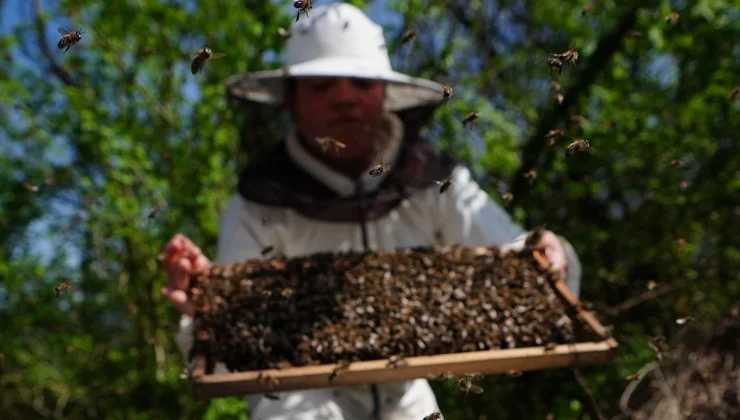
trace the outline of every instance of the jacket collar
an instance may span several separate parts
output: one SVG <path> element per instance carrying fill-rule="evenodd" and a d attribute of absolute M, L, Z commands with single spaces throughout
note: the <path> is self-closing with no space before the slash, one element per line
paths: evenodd
<path fill-rule="evenodd" d="M 355 180 L 331 168 L 311 155 L 298 140 L 296 129 L 292 128 L 286 138 L 286 150 L 292 161 L 304 171 L 325 185 L 341 197 L 351 197 L 355 194 L 358 181 L 362 181 L 363 190 L 368 193 L 377 190 L 390 173 L 388 171 L 378 176 L 374 177 L 367 174 L 374 165 L 365 169 L 360 180 Z M 394 114 L 387 112 L 377 135 L 386 136 L 389 140 L 385 148 L 381 153 L 383 157 L 383 162 L 390 163 L 396 162 L 401 149 L 404 129 L 402 121 Z"/>

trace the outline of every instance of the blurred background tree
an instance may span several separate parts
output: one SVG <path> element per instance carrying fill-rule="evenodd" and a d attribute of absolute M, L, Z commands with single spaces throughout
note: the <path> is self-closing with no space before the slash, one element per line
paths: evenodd
<path fill-rule="evenodd" d="M 222 0 L 118 0 L 0 0 L 0 239 L 0 326 L 0 411 L 4 418 L 248 418 L 244 402 L 237 398 L 195 402 L 187 382 L 180 379 L 183 363 L 173 342 L 178 316 L 158 292 L 165 279 L 155 259 L 166 241 L 179 231 L 191 237 L 210 255 L 214 255 L 219 213 L 235 186 L 237 169 L 277 140 L 277 121 L 264 112 L 227 103 L 223 83 L 232 74 L 279 67 L 283 42 L 276 28 L 288 28 L 296 13 L 290 1 Z M 426 135 L 471 167 L 483 186 L 525 226 L 541 224 L 566 235 L 578 251 L 584 265 L 582 298 L 591 302 L 621 343 L 616 365 L 581 369 L 603 412 L 616 415 L 625 377 L 655 357 L 646 342 L 653 335 L 676 336 L 676 319 L 691 314 L 701 325 L 726 312 L 740 295 L 740 157 L 738 145 L 740 102 L 730 94 L 740 83 L 740 13 L 731 0 L 647 1 L 398 0 L 390 1 L 352 1 L 385 26 L 395 69 L 455 86 L 452 100 L 438 111 Z M 485 395 L 465 397 L 443 384 L 434 384 L 445 418 L 594 418 L 596 411 L 569 369 L 487 378 Z M 188 71 L 193 52 L 205 45 L 228 54 L 195 77 Z M 545 62 L 547 55 L 574 47 L 580 54 L 577 64 L 551 74 Z M 87 32 L 66 54 L 56 49 L 57 27 Z M 565 160 L 564 147 L 578 137 L 590 140 L 590 152 Z M 465 130 L 458 121 L 475 109 L 481 114 L 475 127 Z M 405 46 L 396 40 L 409 28 L 418 29 L 417 39 Z M 54 288 L 61 281 L 71 282 L 71 290 L 56 299 Z M 568 134 L 551 144 L 544 136 L 559 127 Z M 508 205 L 499 197 L 508 191 L 514 198 Z M 523 176 L 536 169 L 534 181 Z"/>

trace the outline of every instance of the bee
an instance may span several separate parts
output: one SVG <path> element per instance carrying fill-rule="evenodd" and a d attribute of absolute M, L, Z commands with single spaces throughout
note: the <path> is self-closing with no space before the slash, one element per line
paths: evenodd
<path fill-rule="evenodd" d="M 667 23 L 675 24 L 679 18 L 679 14 L 677 12 L 673 12 L 664 18 Z"/>
<path fill-rule="evenodd" d="M 646 285 L 646 287 L 648 290 L 652 290 L 656 288 L 658 283 L 653 280 L 649 280 Z"/>
<path fill-rule="evenodd" d="M 386 366 L 386 368 L 392 367 L 393 368 L 407 366 L 407 364 L 403 358 L 402 356 L 396 355 L 392 355 L 389 359 L 389 361 Z"/>
<path fill-rule="evenodd" d="M 440 194 L 445 192 L 448 189 L 454 184 L 450 179 L 447 179 L 443 181 L 433 181 L 437 184 L 441 186 L 440 187 L 439 190 Z"/>
<path fill-rule="evenodd" d="M 552 130 L 549 130 L 546 134 L 544 139 L 548 140 L 550 145 L 553 145 L 556 140 L 564 136 L 565 136 L 566 132 L 564 129 L 556 129 Z"/>
<path fill-rule="evenodd" d="M 562 90 L 561 84 L 554 80 L 552 80 L 551 83 L 551 88 L 556 92 L 561 92 Z"/>
<path fill-rule="evenodd" d="M 564 95 L 561 93 L 556 93 L 556 94 L 554 97 L 555 101 L 558 105 L 562 105 L 562 104 L 564 100 Z"/>
<path fill-rule="evenodd" d="M 539 226 L 532 229 L 528 234 L 525 240 L 524 247 L 526 249 L 532 249 L 538 246 L 541 241 L 545 231 L 545 226 Z"/>
<path fill-rule="evenodd" d="M 26 183 L 22 185 L 27 191 L 32 192 L 37 192 L 39 191 L 39 187 L 38 186 Z"/>
<path fill-rule="evenodd" d="M 291 33 L 283 28 L 281 27 L 280 26 L 277 30 L 279 35 L 284 39 L 286 40 L 290 38 L 291 37 Z"/>
<path fill-rule="evenodd" d="M 628 382 L 632 382 L 638 379 L 639 379 L 639 373 L 636 373 L 628 375 L 625 379 Z"/>
<path fill-rule="evenodd" d="M 58 43 L 58 49 L 62 49 L 66 47 L 65 54 L 69 49 L 70 47 L 74 45 L 80 41 L 84 32 L 80 30 L 71 32 L 66 30 L 62 28 L 57 28 L 58 31 L 62 36 Z"/>
<path fill-rule="evenodd" d="M 60 281 L 55 288 L 55 293 L 57 298 L 59 298 L 60 292 L 64 292 L 67 293 L 67 291 L 71 288 L 71 284 L 69 282 L 65 281 Z"/>
<path fill-rule="evenodd" d="M 685 316 L 687 317 L 677 319 L 676 322 L 677 325 L 684 325 L 692 321 L 693 321 L 694 318 L 691 316 Z"/>
<path fill-rule="evenodd" d="M 320 145 L 323 153 L 327 153 L 328 150 L 332 150 L 336 154 L 338 154 L 340 149 L 344 149 L 346 147 L 345 144 L 331 137 L 317 137 L 316 140 Z"/>
<path fill-rule="evenodd" d="M 329 381 L 332 385 L 335 383 L 336 379 L 341 373 L 343 371 L 347 371 L 345 370 L 349 369 L 350 364 L 351 363 L 346 360 L 341 360 L 338 364 L 338 366 L 333 369 L 329 377 Z"/>
<path fill-rule="evenodd" d="M 502 195 L 501 197 L 504 202 L 508 204 L 513 200 L 513 195 L 511 192 L 507 192 L 503 194 Z"/>
<path fill-rule="evenodd" d="M 479 394 L 483 392 L 483 388 L 477 385 L 473 384 L 473 379 L 467 376 L 462 378 L 458 379 L 458 385 L 459 389 L 467 394 L 471 392 L 475 394 Z"/>
<path fill-rule="evenodd" d="M 442 420 L 443 418 L 441 412 L 437 411 L 434 412 L 424 417 L 422 420 Z"/>
<path fill-rule="evenodd" d="M 740 97 L 740 86 L 735 86 L 730 92 L 730 98 L 734 100 Z"/>
<path fill-rule="evenodd" d="M 186 367 L 185 369 L 184 367 L 179 377 L 182 380 L 190 379 L 192 375 L 192 373 L 191 369 Z"/>
<path fill-rule="evenodd" d="M 380 156 L 380 163 L 374 167 L 369 171 L 369 175 L 373 176 L 374 177 L 378 176 L 388 171 L 390 171 L 390 164 L 383 163 L 382 156 Z"/>
<path fill-rule="evenodd" d="M 443 88 L 443 98 L 446 104 L 453 92 L 453 90 L 452 86 L 448 85 L 444 85 Z"/>
<path fill-rule="evenodd" d="M 560 75 L 562 74 L 562 70 L 563 64 L 560 60 L 552 56 L 547 59 L 547 63 L 550 68 L 550 73 L 552 76 L 552 72 L 553 68 L 557 68 L 558 70 L 558 74 Z"/>
<path fill-rule="evenodd" d="M 204 66 L 207 62 L 211 60 L 220 58 L 225 56 L 225 53 L 213 53 L 209 47 L 205 47 L 198 50 L 195 54 L 191 64 L 191 71 L 194 75 L 201 71 Z"/>
<path fill-rule="evenodd" d="M 293 295 L 294 291 L 290 288 L 286 287 L 281 292 L 281 296 L 287 298 Z"/>
<path fill-rule="evenodd" d="M 478 112 L 474 111 L 467 115 L 462 121 L 462 123 L 463 127 L 467 126 L 467 124 L 474 122 L 479 116 Z"/>
<path fill-rule="evenodd" d="M 345 30 L 349 27 L 349 23 L 350 23 L 348 19 L 343 25 L 343 30 Z"/>
<path fill-rule="evenodd" d="M 155 206 L 149 213 L 147 217 L 148 220 L 152 220 L 155 218 L 159 211 L 160 210 L 158 206 Z"/>
<path fill-rule="evenodd" d="M 551 58 L 556 58 L 564 64 L 575 64 L 579 56 L 578 52 L 574 48 L 570 48 L 569 50 L 563 53 L 559 54 L 551 54 Z"/>
<path fill-rule="evenodd" d="M 294 7 L 299 10 L 297 14 L 296 21 L 297 22 L 298 21 L 300 16 L 300 12 L 303 11 L 306 15 L 307 19 L 309 17 L 308 12 L 308 10 L 311 10 L 313 5 L 313 0 L 299 0 L 294 2 Z"/>
<path fill-rule="evenodd" d="M 264 394 L 265 397 L 271 400 L 279 400 L 279 396 L 278 395 L 274 393 L 269 392 Z"/>
<path fill-rule="evenodd" d="M 261 254 L 262 256 L 266 256 L 268 254 L 273 251 L 274 247 L 272 246 L 267 246 L 261 250 Z"/>
<path fill-rule="evenodd" d="M 577 139 L 566 148 L 565 155 L 566 157 L 570 157 L 576 154 L 576 153 L 586 151 L 590 146 L 588 141 L 584 139 Z"/>
<path fill-rule="evenodd" d="M 551 343 L 547 343 L 544 348 L 544 351 L 547 352 L 554 350 L 556 348 L 557 344 L 553 342 L 549 342 Z"/>
<path fill-rule="evenodd" d="M 416 37 L 417 33 L 415 29 L 410 29 L 408 30 L 402 34 L 401 39 L 401 44 L 405 44 L 411 41 Z"/>
<path fill-rule="evenodd" d="M 536 179 L 537 177 L 537 170 L 533 168 L 534 169 L 531 169 L 526 173 L 522 175 L 529 181 L 530 187 Z"/>

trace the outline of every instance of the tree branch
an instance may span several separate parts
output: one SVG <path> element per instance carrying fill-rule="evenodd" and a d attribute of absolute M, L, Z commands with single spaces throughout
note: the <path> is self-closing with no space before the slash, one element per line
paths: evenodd
<path fill-rule="evenodd" d="M 575 105 L 579 98 L 587 93 L 591 86 L 615 53 L 621 49 L 623 40 L 634 27 L 636 23 L 638 6 L 633 3 L 629 10 L 623 14 L 615 28 L 601 39 L 583 71 L 578 76 L 576 83 L 567 90 L 562 104 L 552 106 L 543 116 L 533 134 L 524 146 L 522 153 L 522 164 L 514 177 L 512 190 L 513 198 L 510 206 L 514 207 L 529 188 L 529 183 L 523 175 L 538 164 L 544 152 L 546 160 L 540 168 L 542 174 L 552 159 L 551 148 L 546 145 L 545 136 L 548 131 L 556 127 L 559 122 L 565 119 L 570 108 Z"/>
<path fill-rule="evenodd" d="M 607 419 L 593 394 L 590 390 L 585 382 L 578 368 L 573 368 L 572 371 L 577 382 L 580 385 L 589 401 L 594 415 L 600 420 L 607 420 Z"/>
<path fill-rule="evenodd" d="M 78 88 L 81 87 L 73 78 L 70 72 L 56 62 L 48 45 L 48 41 L 44 32 L 44 24 L 41 18 L 41 0 L 33 0 L 33 6 L 35 26 L 38 34 L 38 45 L 42 54 L 49 63 L 50 68 L 50 72 L 60 79 L 64 84 Z"/>

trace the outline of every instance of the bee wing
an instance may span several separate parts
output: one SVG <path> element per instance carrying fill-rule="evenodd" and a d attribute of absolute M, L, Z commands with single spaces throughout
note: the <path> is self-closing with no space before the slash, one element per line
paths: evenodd
<path fill-rule="evenodd" d="M 221 58 L 227 55 L 226 53 L 213 53 L 211 57 L 211 61 L 212 60 L 216 59 Z"/>
<path fill-rule="evenodd" d="M 484 391 L 483 388 L 477 385 L 471 385 L 470 390 L 470 392 L 472 392 L 476 394 L 479 394 L 483 392 Z"/>
<path fill-rule="evenodd" d="M 69 33 L 70 33 L 70 32 L 60 27 L 56 29 L 61 35 L 65 35 Z"/>

